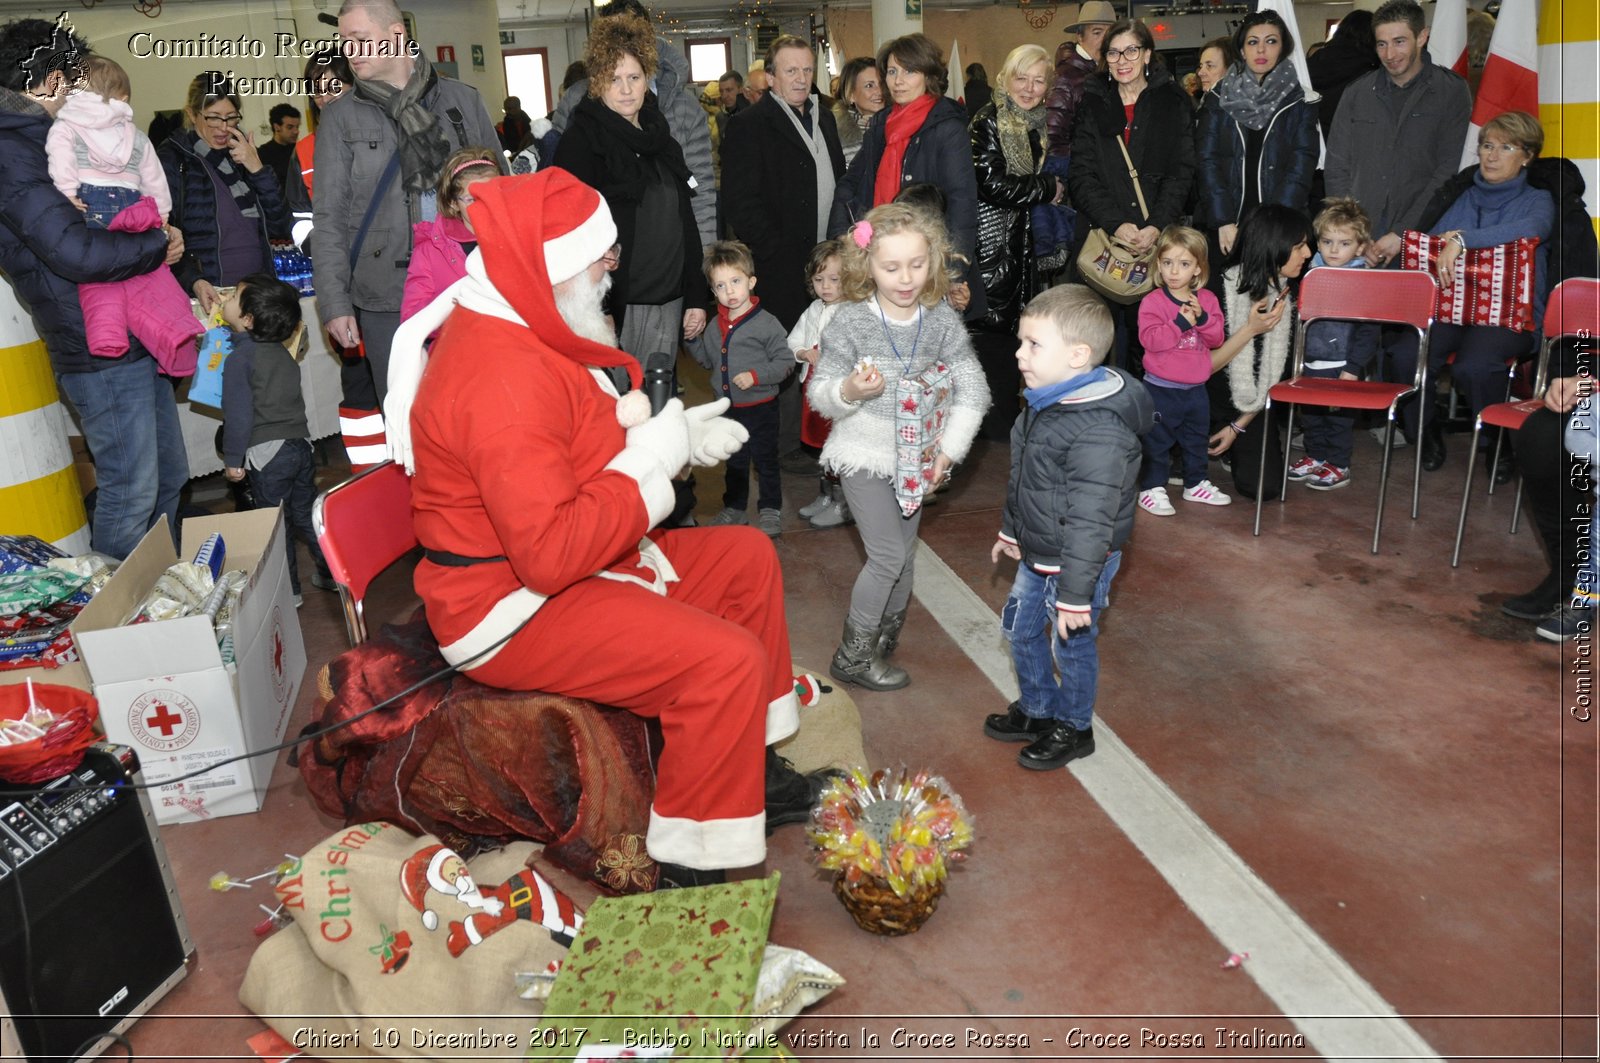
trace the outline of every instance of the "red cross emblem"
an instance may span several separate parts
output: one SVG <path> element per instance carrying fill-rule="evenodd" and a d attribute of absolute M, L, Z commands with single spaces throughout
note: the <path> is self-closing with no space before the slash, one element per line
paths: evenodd
<path fill-rule="evenodd" d="M 159 730 L 163 738 L 170 738 L 173 734 L 183 723 L 183 717 L 171 711 L 164 703 L 155 702 L 156 713 L 145 718 L 145 724 L 152 729 Z"/>

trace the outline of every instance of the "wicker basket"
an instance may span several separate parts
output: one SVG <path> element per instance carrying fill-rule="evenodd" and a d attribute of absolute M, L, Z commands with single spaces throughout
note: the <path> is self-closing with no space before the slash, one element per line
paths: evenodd
<path fill-rule="evenodd" d="M 867 878 L 850 885 L 841 871 L 834 879 L 833 889 L 855 922 L 865 931 L 886 936 L 898 936 L 916 932 L 933 915 L 944 890 L 942 881 L 901 898 L 880 878 Z"/>

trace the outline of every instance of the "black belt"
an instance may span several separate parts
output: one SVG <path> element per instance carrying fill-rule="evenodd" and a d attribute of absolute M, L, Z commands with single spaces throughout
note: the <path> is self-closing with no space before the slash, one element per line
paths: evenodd
<path fill-rule="evenodd" d="M 504 562 L 508 560 L 507 556 L 501 555 L 489 557 L 473 557 L 440 550 L 424 549 L 424 557 L 428 560 L 440 565 L 452 567 L 468 567 L 488 563 Z"/>

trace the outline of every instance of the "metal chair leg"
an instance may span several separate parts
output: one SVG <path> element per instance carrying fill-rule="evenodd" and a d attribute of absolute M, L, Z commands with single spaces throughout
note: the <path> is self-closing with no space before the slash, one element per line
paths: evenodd
<path fill-rule="evenodd" d="M 1523 495 L 1523 479 L 1519 476 L 1518 478 L 1509 533 L 1513 535 L 1517 534 L 1519 525 L 1521 499 Z"/>
<path fill-rule="evenodd" d="M 1496 486 L 1494 472 L 1498 468 L 1506 436 L 1505 428 L 1498 428 L 1492 463 L 1490 469 L 1489 484 L 1487 493 L 1491 496 L 1494 494 Z M 1474 443 L 1474 448 L 1476 451 L 1477 435 L 1475 430 Z"/>
<path fill-rule="evenodd" d="M 1258 482 L 1256 486 L 1255 513 L 1253 534 L 1259 538 L 1264 501 L 1263 476 L 1267 451 L 1267 434 L 1265 430 L 1265 418 L 1270 416 L 1270 396 L 1262 411 L 1262 418 L 1259 423 L 1261 431 L 1261 457 L 1258 469 Z"/>
<path fill-rule="evenodd" d="M 1396 429 L 1395 416 L 1395 408 L 1391 404 L 1387 415 L 1383 454 L 1373 540 L 1371 552 L 1376 555 L 1378 551 L 1387 489 L 1390 473 L 1393 440 Z"/>
<path fill-rule="evenodd" d="M 1451 567 L 1458 567 L 1465 526 L 1470 502 L 1472 478 L 1482 425 L 1481 414 L 1475 424 L 1464 485 L 1451 563 Z"/>
<path fill-rule="evenodd" d="M 1289 459 L 1291 453 L 1295 404 L 1291 402 L 1288 406 L 1288 411 L 1283 440 L 1283 449 L 1282 472 L 1280 482 L 1280 504 L 1286 502 L 1287 494 Z"/>
<path fill-rule="evenodd" d="M 1430 397 L 1428 390 L 1428 377 L 1425 367 L 1417 397 L 1418 407 L 1418 436 L 1415 442 L 1413 492 L 1411 517 L 1414 521 L 1419 515 L 1420 487 L 1422 479 L 1422 439 L 1424 432 L 1424 415 L 1426 411 L 1422 404 L 1424 398 Z"/>

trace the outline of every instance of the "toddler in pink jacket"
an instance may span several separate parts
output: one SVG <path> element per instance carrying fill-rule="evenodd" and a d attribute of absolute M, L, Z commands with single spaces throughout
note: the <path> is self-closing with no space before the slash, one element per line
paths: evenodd
<path fill-rule="evenodd" d="M 134 126 L 128 76 L 121 66 L 106 57 L 91 55 L 83 61 L 86 85 L 71 94 L 52 124 L 46 142 L 49 172 L 55 186 L 80 209 L 91 227 L 134 232 L 163 227 L 172 205 L 164 170 L 149 139 Z M 154 271 L 120 282 L 82 284 L 79 289 L 87 340 L 93 355 L 117 358 L 127 353 L 129 331 L 153 354 L 164 373 L 177 377 L 192 375 L 197 364 L 196 337 L 205 331 L 191 309 L 190 300 L 165 264 Z"/>
<path fill-rule="evenodd" d="M 497 150 L 479 147 L 468 147 L 452 155 L 444 164 L 436 188 L 437 218 L 414 225 L 413 248 L 403 292 L 401 315 L 402 322 L 431 303 L 441 292 L 466 275 L 466 257 L 476 246 L 476 236 L 467 215 L 467 208 L 473 201 L 470 187 L 500 175 Z"/>

